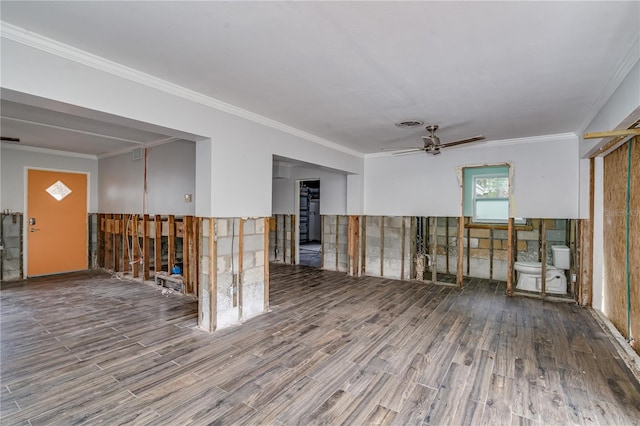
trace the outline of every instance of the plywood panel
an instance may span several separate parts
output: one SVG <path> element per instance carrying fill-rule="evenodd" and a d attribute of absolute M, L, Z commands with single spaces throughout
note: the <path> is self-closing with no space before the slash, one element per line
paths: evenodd
<path fill-rule="evenodd" d="M 627 145 L 625 144 L 604 158 L 604 216 L 603 220 L 604 230 L 604 313 L 622 334 L 626 338 L 627 330 L 626 263 L 626 253 L 625 246 L 626 224 L 625 220 L 627 179 Z"/>
<path fill-rule="evenodd" d="M 631 334 L 635 340 L 634 350 L 640 355 L 640 138 L 636 137 L 632 147 L 631 166 L 631 185 L 630 212 L 629 249 L 631 296 Z"/>

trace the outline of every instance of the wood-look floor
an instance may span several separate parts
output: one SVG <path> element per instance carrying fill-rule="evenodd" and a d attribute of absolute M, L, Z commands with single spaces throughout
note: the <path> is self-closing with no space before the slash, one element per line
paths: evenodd
<path fill-rule="evenodd" d="M 504 286 L 471 280 L 465 289 L 366 277 L 358 279 L 312 268 L 271 265 L 271 312 L 236 327 L 210 335 L 196 328 L 196 303 L 184 296 L 165 295 L 150 285 L 117 281 L 105 274 L 85 273 L 2 286 L 1 295 L 1 424 L 40 424 L 279 424 L 400 424 L 456 425 L 461 424 L 609 424 L 624 425 L 640 423 L 640 388 L 611 348 L 609 339 L 586 310 L 567 303 L 550 303 L 533 299 L 504 297 Z"/>

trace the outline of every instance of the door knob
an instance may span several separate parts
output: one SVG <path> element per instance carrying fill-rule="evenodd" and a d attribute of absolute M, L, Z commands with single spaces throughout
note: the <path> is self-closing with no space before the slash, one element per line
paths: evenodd
<path fill-rule="evenodd" d="M 41 230 L 38 228 L 30 228 L 30 232 L 35 232 Z"/>

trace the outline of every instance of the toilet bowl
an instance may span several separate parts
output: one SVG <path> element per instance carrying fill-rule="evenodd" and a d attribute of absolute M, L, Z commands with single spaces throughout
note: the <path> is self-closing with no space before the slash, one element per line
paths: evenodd
<path fill-rule="evenodd" d="M 547 265 L 546 270 L 546 293 L 566 294 L 567 290 L 567 281 L 565 271 L 570 269 L 570 249 L 566 246 L 556 246 L 552 246 L 553 260 L 554 265 Z M 540 292 L 542 289 L 542 262 L 515 262 L 514 268 L 518 273 L 518 277 L 516 289 L 529 291 Z"/>

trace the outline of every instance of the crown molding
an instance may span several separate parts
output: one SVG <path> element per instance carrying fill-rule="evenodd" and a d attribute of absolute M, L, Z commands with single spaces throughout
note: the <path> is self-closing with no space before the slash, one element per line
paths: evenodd
<path fill-rule="evenodd" d="M 570 133 L 565 133 L 542 135 L 530 137 L 487 141 L 482 143 L 456 147 L 450 152 L 490 147 L 517 145 L 531 144 L 549 142 L 553 142 L 573 140 L 577 141 L 578 137 L 575 133 L 569 132 Z M 364 158 L 372 158 L 394 156 L 392 151 L 385 152 L 366 154 Z"/>
<path fill-rule="evenodd" d="M 5 38 L 81 64 L 146 86 L 226 113 L 231 114 L 329 148 L 360 158 L 364 158 L 364 154 L 336 143 L 266 117 L 221 101 L 216 99 L 126 66 L 65 44 L 6 22 L 0 20 L 0 35 Z"/>
<path fill-rule="evenodd" d="M 1 145 L 2 149 L 9 149 L 13 150 L 31 152 L 44 154 L 78 158 L 92 160 L 97 160 L 98 156 L 90 154 L 86 154 L 66 151 L 23 145 L 13 144 L 2 142 Z"/>
<path fill-rule="evenodd" d="M 577 129 L 577 134 L 582 135 L 587 128 L 607 102 L 631 70 L 640 59 L 640 34 L 635 39 L 628 51 L 599 93 L 585 118 Z"/>

